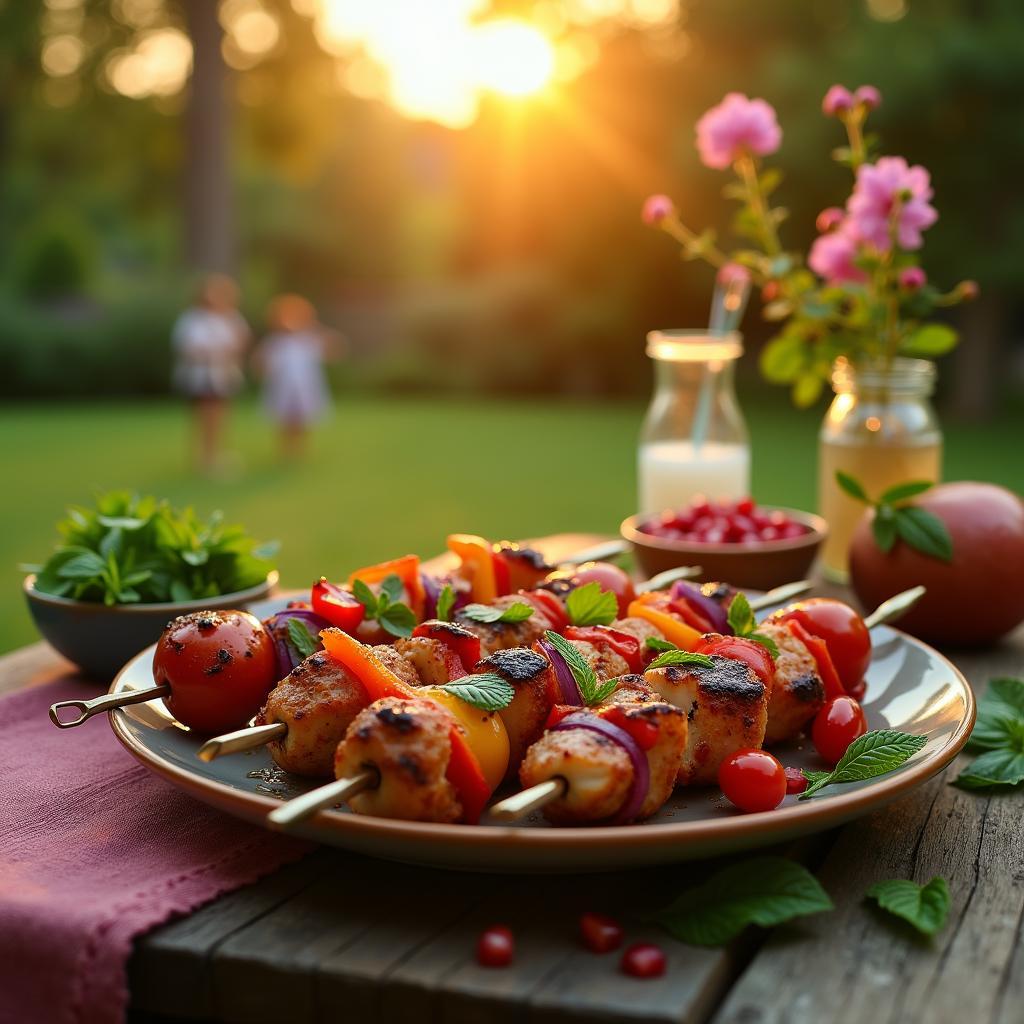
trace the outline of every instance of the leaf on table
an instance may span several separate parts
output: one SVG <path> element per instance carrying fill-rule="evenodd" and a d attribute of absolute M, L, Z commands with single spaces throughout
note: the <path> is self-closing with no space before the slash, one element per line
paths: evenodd
<path fill-rule="evenodd" d="M 868 899 L 874 899 L 882 909 L 907 921 L 922 934 L 935 935 L 946 922 L 950 907 L 950 896 L 947 883 L 944 878 L 937 876 L 923 886 L 909 880 L 895 879 L 878 882 L 869 889 L 866 895 Z"/>

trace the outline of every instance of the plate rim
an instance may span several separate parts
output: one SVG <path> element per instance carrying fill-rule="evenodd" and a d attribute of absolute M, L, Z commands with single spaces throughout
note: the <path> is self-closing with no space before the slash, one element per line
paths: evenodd
<path fill-rule="evenodd" d="M 944 746 L 900 772 L 879 777 L 878 782 L 817 802 L 801 802 L 772 810 L 698 821 L 649 823 L 635 826 L 589 826 L 577 828 L 450 824 L 406 821 L 325 809 L 319 811 L 304 823 L 307 836 L 311 827 L 361 839 L 418 843 L 420 848 L 442 852 L 453 843 L 470 852 L 514 845 L 541 853 L 564 852 L 568 854 L 610 852 L 622 847 L 655 847 L 674 842 L 737 846 L 763 832 L 783 834 L 824 830 L 880 807 L 915 788 L 948 767 L 965 746 L 976 719 L 976 702 L 970 682 L 950 659 L 926 643 L 895 627 L 886 627 L 903 640 L 939 660 L 950 672 L 961 691 L 967 711 Z M 108 717 L 116 738 L 140 763 L 192 794 L 216 795 L 218 807 L 240 806 L 253 813 L 238 815 L 274 831 L 263 818 L 282 801 L 256 792 L 249 793 L 175 764 L 136 741 L 125 725 L 127 711 L 117 708 Z M 113 680 L 108 692 L 119 692 L 122 681 L 140 660 L 152 657 L 156 645 L 151 645 L 126 663 Z"/>

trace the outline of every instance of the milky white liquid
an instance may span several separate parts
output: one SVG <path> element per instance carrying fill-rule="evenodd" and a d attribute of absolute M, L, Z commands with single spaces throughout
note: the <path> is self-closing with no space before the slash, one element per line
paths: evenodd
<path fill-rule="evenodd" d="M 698 456 L 691 441 L 671 441 L 640 445 L 638 467 L 640 512 L 657 512 L 685 507 L 699 494 L 711 499 L 736 499 L 748 495 L 750 490 L 750 464 L 749 447 L 739 444 L 704 443 Z"/>

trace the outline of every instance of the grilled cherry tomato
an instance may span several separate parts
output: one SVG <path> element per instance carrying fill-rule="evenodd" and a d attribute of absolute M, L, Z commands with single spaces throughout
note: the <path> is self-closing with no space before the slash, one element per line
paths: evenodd
<path fill-rule="evenodd" d="M 586 642 L 597 646 L 604 645 L 624 660 L 632 673 L 643 673 L 643 661 L 639 641 L 635 635 L 603 625 L 593 626 L 569 626 L 563 632 L 565 639 Z"/>
<path fill-rule="evenodd" d="M 787 793 L 787 781 L 785 771 L 780 762 L 768 752 L 757 749 L 746 749 L 735 752 L 723 761 L 719 769 L 718 782 L 724 794 L 736 807 L 747 812 L 757 812 L 773 810 L 781 803 Z"/>
<path fill-rule="evenodd" d="M 767 649 L 754 641 L 741 637 L 725 636 L 721 634 L 707 634 L 701 638 L 693 648 L 693 652 L 708 655 L 716 655 L 741 661 L 748 665 L 766 686 L 770 687 L 774 678 L 775 666 L 773 658 Z"/>
<path fill-rule="evenodd" d="M 851 693 L 861 683 L 870 663 L 871 651 L 870 634 L 861 617 L 855 610 L 841 601 L 825 598 L 810 598 L 789 606 L 771 615 L 771 621 L 799 621 L 809 633 L 824 641 L 836 671 L 846 691 Z"/>
<path fill-rule="evenodd" d="M 786 794 L 798 794 L 804 791 L 807 787 L 809 783 L 801 769 L 794 767 L 785 767 L 786 787 Z"/>
<path fill-rule="evenodd" d="M 663 975 L 666 968 L 666 958 L 664 953 L 659 947 L 652 944 L 637 943 L 625 949 L 621 962 L 621 969 L 625 974 L 639 978 L 651 978 Z"/>
<path fill-rule="evenodd" d="M 867 725 L 864 713 L 858 702 L 849 696 L 840 696 L 827 702 L 815 717 L 812 727 L 812 739 L 815 747 L 824 760 L 833 765 L 841 759 L 852 742 L 867 731 Z"/>
<path fill-rule="evenodd" d="M 277 663 L 272 638 L 257 618 L 244 611 L 200 611 L 174 619 L 165 629 L 157 645 L 153 663 L 153 675 L 156 683 L 169 685 L 171 692 L 163 701 L 178 721 L 200 732 L 214 734 L 243 727 L 259 709 L 277 680 Z"/>
<path fill-rule="evenodd" d="M 613 564 L 605 562 L 587 562 L 571 571 L 571 577 L 579 585 L 597 581 L 602 590 L 614 593 L 618 602 L 618 617 L 625 617 L 630 603 L 635 599 L 636 595 L 633 583 L 629 576 L 624 570 Z"/>
<path fill-rule="evenodd" d="M 503 926 L 492 926 L 483 932 L 478 939 L 477 948 L 477 961 L 484 967 L 504 967 L 510 965 L 513 959 L 515 948 L 514 938 L 510 928 Z"/>
<path fill-rule="evenodd" d="M 354 632 L 363 620 L 365 612 L 364 606 L 348 591 L 337 585 L 330 582 L 322 576 L 319 581 L 312 586 L 312 609 L 319 615 L 333 625 L 350 633 Z"/>
<path fill-rule="evenodd" d="M 471 672 L 481 657 L 481 644 L 478 636 L 459 624 L 437 620 L 432 620 L 415 626 L 412 636 L 439 640 L 458 655 L 466 672 Z"/>
<path fill-rule="evenodd" d="M 624 931 L 620 923 L 610 917 L 602 914 L 589 912 L 581 915 L 579 922 L 580 936 L 583 943 L 588 949 L 596 953 L 605 953 L 618 949 L 623 940 Z"/>

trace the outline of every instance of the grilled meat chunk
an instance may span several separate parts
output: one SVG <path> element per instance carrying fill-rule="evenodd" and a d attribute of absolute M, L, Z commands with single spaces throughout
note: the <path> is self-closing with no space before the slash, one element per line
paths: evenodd
<path fill-rule="evenodd" d="M 449 648 L 440 640 L 424 637 L 412 637 L 396 639 L 392 647 L 407 665 L 411 666 L 417 678 L 415 685 L 434 686 L 450 683 L 447 656 Z"/>
<path fill-rule="evenodd" d="M 776 642 L 779 653 L 776 663 L 773 687 L 768 706 L 768 719 L 764 741 L 766 745 L 792 739 L 808 724 L 825 703 L 825 689 L 812 654 L 802 642 L 790 632 L 785 623 L 764 622 L 757 628 Z"/>
<path fill-rule="evenodd" d="M 350 724 L 344 739 L 338 746 L 334 761 L 335 777 L 353 776 L 371 765 L 379 772 L 379 785 L 350 798 L 349 805 L 356 813 L 406 820 L 451 823 L 461 819 L 462 808 L 454 788 L 445 776 L 451 751 L 449 736 L 452 718 L 443 709 L 427 700 L 383 698 L 363 709 Z"/>
<path fill-rule="evenodd" d="M 677 778 L 678 784 L 711 784 L 716 782 L 719 767 L 723 759 L 739 749 L 761 747 L 764 738 L 767 716 L 767 692 L 763 683 L 750 668 L 742 662 L 712 654 L 710 668 L 696 665 L 674 665 L 647 671 L 644 678 L 660 697 L 686 713 L 689 721 L 688 735 Z"/>
<path fill-rule="evenodd" d="M 550 628 L 545 617 L 537 610 L 527 619 L 512 623 L 504 622 L 484 623 L 478 622 L 467 616 L 464 608 L 454 612 L 454 618 L 458 623 L 478 636 L 481 641 L 482 654 L 488 655 L 496 651 L 516 647 L 530 647 L 543 633 L 545 629 Z M 514 604 L 523 602 L 522 598 L 514 593 L 496 598 L 489 606 L 501 609 L 509 608 Z"/>

